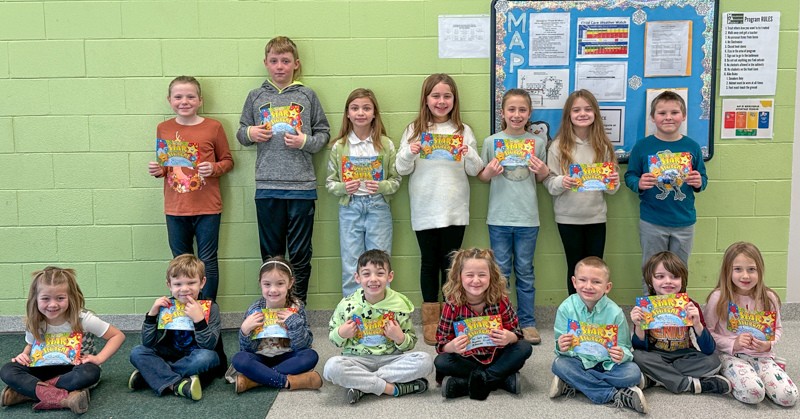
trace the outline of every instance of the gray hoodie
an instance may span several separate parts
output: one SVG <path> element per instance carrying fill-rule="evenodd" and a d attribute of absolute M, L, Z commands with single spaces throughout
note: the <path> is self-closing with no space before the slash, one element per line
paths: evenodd
<path fill-rule="evenodd" d="M 239 127 L 236 136 L 240 143 L 245 146 L 256 144 L 249 139 L 248 132 L 249 126 L 264 125 L 262 113 L 266 109 L 291 106 L 295 104 L 300 106 L 301 131 L 308 137 L 300 149 L 289 148 L 284 144 L 284 132 L 275 132 L 269 141 L 257 143 L 257 153 L 255 169 L 256 189 L 288 190 L 315 190 L 317 185 L 312 158 L 312 154 L 318 152 L 328 143 L 330 127 L 319 99 L 313 91 L 296 81 L 280 91 L 268 78 L 260 87 L 249 92 L 244 104 Z"/>

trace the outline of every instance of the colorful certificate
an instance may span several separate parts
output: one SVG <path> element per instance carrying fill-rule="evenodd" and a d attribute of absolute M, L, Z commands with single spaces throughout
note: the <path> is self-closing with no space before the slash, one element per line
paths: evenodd
<path fill-rule="evenodd" d="M 466 334 L 469 338 L 469 342 L 466 347 L 467 351 L 480 347 L 497 346 L 491 339 L 490 334 L 492 330 L 502 329 L 502 320 L 500 315 L 490 315 L 488 316 L 482 316 L 466 318 L 466 319 L 454 322 L 453 325 L 457 337 Z"/>
<path fill-rule="evenodd" d="M 669 326 L 679 326 L 677 327 L 691 326 L 692 322 L 687 316 L 686 307 L 692 304 L 687 293 L 677 293 L 679 294 L 659 295 L 636 297 L 636 305 L 642 309 L 644 316 L 644 321 L 642 324 L 642 330 L 655 329 L 660 329 Z"/>

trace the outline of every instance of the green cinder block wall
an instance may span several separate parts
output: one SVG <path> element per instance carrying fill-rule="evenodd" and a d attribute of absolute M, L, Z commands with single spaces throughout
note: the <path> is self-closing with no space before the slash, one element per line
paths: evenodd
<path fill-rule="evenodd" d="M 225 207 L 220 242 L 221 280 L 219 301 L 223 311 L 243 311 L 259 292 L 256 281 L 259 259 L 253 199 L 255 149 L 241 147 L 234 137 L 246 92 L 262 83 L 266 73 L 262 63 L 265 41 L 279 33 L 292 37 L 299 46 L 305 82 L 318 93 L 335 133 L 339 131 L 344 99 L 354 87 L 371 87 L 377 94 L 390 136 L 399 144 L 400 133 L 416 114 L 422 80 L 433 71 L 451 73 L 460 84 L 462 116 L 481 139 L 489 134 L 489 59 L 437 59 L 437 16 L 443 14 L 490 14 L 489 0 L 331 1 L 0 1 L 0 288 L 0 315 L 23 315 L 31 271 L 53 264 L 76 268 L 89 307 L 99 313 L 141 313 L 149 308 L 154 297 L 165 293 L 164 272 L 170 256 L 164 224 L 162 182 L 147 176 L 146 163 L 152 159 L 155 124 L 173 116 L 165 99 L 168 81 L 179 74 L 196 75 L 203 85 L 204 115 L 223 121 L 237 166 L 221 180 Z M 715 141 L 715 157 L 708 163 L 709 187 L 697 200 L 699 218 L 690 266 L 690 293 L 701 301 L 716 282 L 722 252 L 733 240 L 752 240 L 763 250 L 767 264 L 767 283 L 785 296 L 789 218 L 798 28 L 798 2 L 721 0 L 721 11 L 781 11 L 781 26 L 774 140 L 755 141 Z M 309 304 L 312 309 L 332 309 L 341 297 L 336 200 L 324 191 L 325 151 L 315 157 L 319 186 Z M 639 291 L 638 200 L 625 188 L 608 199 L 609 215 L 606 253 L 615 283 L 612 298 L 628 303 Z M 537 305 L 557 305 L 565 296 L 565 263 L 548 193 L 540 188 L 541 229 L 536 253 Z M 404 183 L 393 202 L 395 287 L 419 303 L 417 242 L 410 227 L 407 189 Z M 488 247 L 485 223 L 488 187 L 473 179 L 471 193 L 471 219 L 463 245 Z M 717 98 L 717 122 L 722 102 Z"/>

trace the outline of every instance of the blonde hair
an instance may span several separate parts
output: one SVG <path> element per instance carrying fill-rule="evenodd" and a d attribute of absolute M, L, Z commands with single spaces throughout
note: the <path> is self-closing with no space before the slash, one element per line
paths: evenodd
<path fill-rule="evenodd" d="M 265 59 L 271 51 L 274 54 L 292 53 L 294 59 L 299 61 L 299 53 L 296 44 L 289 38 L 285 36 L 277 36 L 268 41 L 265 47 Z M 302 67 L 298 61 L 298 68 L 293 72 L 292 81 L 294 81 L 300 78 Z"/>
<path fill-rule="evenodd" d="M 195 77 L 189 76 L 178 76 L 169 83 L 168 90 L 168 99 L 171 95 L 171 90 L 175 84 L 190 84 L 195 86 L 197 91 L 197 95 L 201 97 L 201 87 L 199 81 Z"/>
<path fill-rule="evenodd" d="M 300 305 L 299 300 L 293 293 L 295 280 L 293 273 L 293 268 L 289 262 L 279 255 L 268 259 L 263 263 L 260 269 L 258 278 L 259 284 L 265 274 L 275 271 L 286 276 L 289 280 L 289 288 L 286 297 L 285 307 L 298 306 Z"/>
<path fill-rule="evenodd" d="M 170 261 L 166 274 L 166 279 L 169 284 L 172 278 L 177 278 L 181 276 L 189 278 L 196 278 L 202 280 L 205 276 L 205 266 L 203 262 L 194 255 L 186 253 L 176 257 Z"/>
<path fill-rule="evenodd" d="M 732 279 L 733 262 L 735 258 L 741 255 L 751 259 L 755 262 L 759 279 L 750 292 L 757 305 L 765 310 L 777 310 L 779 307 L 774 307 L 770 298 L 772 296 L 780 307 L 780 298 L 774 291 L 765 285 L 764 280 L 765 265 L 760 250 L 753 244 L 748 242 L 740 241 L 730 245 L 725 252 L 719 275 L 718 283 L 715 289 L 720 291 L 720 297 L 716 307 L 714 309 L 719 319 L 727 319 L 728 302 L 734 302 L 737 294 Z"/>
<path fill-rule="evenodd" d="M 523 89 L 517 88 L 507 90 L 503 96 L 501 104 L 501 110 L 505 111 L 505 106 L 508 99 L 513 96 L 523 97 L 525 101 L 532 116 L 533 109 L 532 108 L 532 101 L 529 94 Z M 501 130 L 506 130 L 507 124 L 503 116 L 500 124 Z M 524 130 L 527 131 L 531 128 L 532 122 L 529 118 L 524 127 Z"/>
<path fill-rule="evenodd" d="M 561 125 L 555 139 L 559 140 L 558 149 L 560 156 L 560 167 L 563 174 L 569 173 L 569 165 L 575 163 L 572 153 L 576 146 L 576 139 L 571 118 L 571 110 L 576 100 L 580 98 L 585 100 L 592 108 L 595 119 L 589 129 L 589 138 L 584 139 L 592 146 L 595 155 L 594 162 L 599 163 L 611 160 L 617 170 L 617 160 L 613 146 L 606 134 L 599 109 L 599 105 L 594 95 L 589 90 L 581 89 L 573 92 L 568 97 L 562 111 Z"/>
<path fill-rule="evenodd" d="M 382 122 L 378 102 L 372 90 L 364 88 L 357 88 L 351 92 L 347 99 L 345 104 L 341 128 L 338 136 L 330 142 L 334 145 L 338 140 L 343 144 L 347 141 L 347 137 L 353 129 L 353 123 L 348 117 L 348 112 L 349 106 L 355 99 L 365 98 L 369 99 L 372 103 L 374 110 L 374 117 L 371 123 L 372 130 L 370 135 L 373 141 L 373 145 L 376 151 L 380 151 L 382 147 L 380 140 L 382 136 L 386 136 L 386 131 Z"/>
<path fill-rule="evenodd" d="M 463 133 L 464 129 L 464 125 L 460 117 L 458 93 L 455 81 L 451 76 L 441 73 L 436 73 L 427 77 L 423 83 L 421 90 L 419 113 L 412 123 L 413 128 L 412 134 L 409 138 L 409 143 L 420 140 L 420 134 L 428 130 L 433 124 L 434 118 L 432 113 L 427 105 L 427 98 L 437 84 L 443 83 L 449 86 L 453 97 L 453 107 L 449 115 L 450 120 L 455 124 L 457 134 Z"/>
<path fill-rule="evenodd" d="M 489 285 L 484 294 L 484 300 L 488 305 L 498 304 L 507 293 L 506 278 L 504 278 L 495 260 L 493 251 L 489 249 L 470 248 L 472 249 L 459 249 L 450 253 L 451 263 L 447 276 L 447 280 L 443 288 L 443 293 L 446 300 L 457 305 L 463 305 L 467 304 L 467 298 L 461 280 L 461 273 L 464 267 L 465 262 L 470 259 L 481 259 L 486 261 L 489 269 L 490 278 Z"/>
<path fill-rule="evenodd" d="M 643 268 L 643 277 L 647 286 L 650 295 L 655 295 L 655 292 L 652 281 L 659 263 L 663 264 L 664 269 L 673 275 L 681 278 L 681 287 L 679 293 L 685 293 L 688 283 L 688 269 L 684 262 L 674 253 L 667 251 L 662 251 L 652 256 L 648 260 Z"/>
<path fill-rule="evenodd" d="M 606 274 L 606 278 L 609 282 L 611 279 L 611 272 L 609 267 L 603 259 L 596 256 L 590 256 L 583 259 L 576 263 L 574 270 L 576 272 L 582 267 L 591 267 L 603 270 Z"/>
<path fill-rule="evenodd" d="M 85 300 L 77 281 L 75 270 L 50 266 L 33 272 L 26 308 L 26 328 L 34 337 L 38 341 L 42 341 L 46 326 L 46 317 L 38 310 L 38 296 L 43 286 L 67 286 L 68 307 L 65 313 L 66 320 L 70 323 L 73 332 L 79 332 L 83 330 L 80 321 L 80 313 L 84 310 Z"/>

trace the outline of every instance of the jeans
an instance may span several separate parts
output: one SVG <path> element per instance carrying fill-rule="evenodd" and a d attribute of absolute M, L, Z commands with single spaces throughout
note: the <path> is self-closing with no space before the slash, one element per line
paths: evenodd
<path fill-rule="evenodd" d="M 59 377 L 55 387 L 70 391 L 78 390 L 90 387 L 99 382 L 101 374 L 101 367 L 92 363 L 87 363 L 75 366 L 71 365 L 59 365 L 35 367 L 30 367 L 13 362 L 9 362 L 0 369 L 0 379 L 10 387 L 19 393 L 36 400 L 38 399 L 35 391 L 38 382 L 45 381 L 54 377 Z"/>
<path fill-rule="evenodd" d="M 169 245 L 174 257 L 184 254 L 194 254 L 193 242 L 196 237 L 197 243 L 197 256 L 205 265 L 206 283 L 202 290 L 204 298 L 215 300 L 217 293 L 219 281 L 218 256 L 218 248 L 221 214 L 206 214 L 208 215 L 184 216 L 178 216 L 166 215 L 166 221 Z"/>
<path fill-rule="evenodd" d="M 260 354 L 242 351 L 235 354 L 232 359 L 232 365 L 237 371 L 253 381 L 274 388 L 285 388 L 287 375 L 297 375 L 314 369 L 320 356 L 312 349 L 306 348 L 300 350 L 269 357 Z"/>
<path fill-rule="evenodd" d="M 518 314 L 520 327 L 536 327 L 534 311 L 535 297 L 534 253 L 538 235 L 539 227 L 521 227 L 488 225 L 488 229 L 491 247 L 495 255 L 495 259 L 500 268 L 502 274 L 510 281 L 512 266 L 512 256 L 518 309 Z"/>
<path fill-rule="evenodd" d="M 557 355 L 552 365 L 552 372 L 563 381 L 582 393 L 594 403 L 603 404 L 611 401 L 618 389 L 631 387 L 639 384 L 641 373 L 639 367 L 633 362 L 626 362 L 614 365 L 612 369 L 607 371 L 603 369 L 602 362 L 589 369 L 584 368 L 580 358 Z"/>
<path fill-rule="evenodd" d="M 557 224 L 557 225 L 564 249 L 567 262 L 567 287 L 569 296 L 577 292 L 574 287 L 571 279 L 574 275 L 574 269 L 577 263 L 584 258 L 590 256 L 596 256 L 603 259 L 606 234 L 606 223 L 599 223 L 597 224 L 578 225 L 568 224 Z"/>
<path fill-rule="evenodd" d="M 440 288 L 446 281 L 450 263 L 450 253 L 460 248 L 461 246 L 466 226 L 449 226 L 447 227 L 416 231 L 416 234 L 421 256 L 420 273 L 420 287 L 424 302 L 438 302 Z"/>
<path fill-rule="evenodd" d="M 485 365 L 471 357 L 466 357 L 456 353 L 442 353 L 436 356 L 434 363 L 436 370 L 436 381 L 440 382 L 446 376 L 468 378 L 473 370 L 480 369 L 484 370 L 491 385 L 503 382 L 508 377 L 521 369 L 526 361 L 532 354 L 533 349 L 530 343 L 522 340 L 502 348 L 498 348 L 491 363 Z"/>
<path fill-rule="evenodd" d="M 274 256 L 284 256 L 288 250 L 289 260 L 293 266 L 295 279 L 294 294 L 305 303 L 311 274 L 312 242 L 315 208 L 315 201 L 310 199 L 291 199 L 264 198 L 255 200 L 262 261 Z"/>
<path fill-rule="evenodd" d="M 131 350 L 130 361 L 157 395 L 161 395 L 167 388 L 176 384 L 184 378 L 205 372 L 217 366 L 220 362 L 218 354 L 212 350 L 198 348 L 193 350 L 187 355 L 174 361 L 168 361 L 161 356 L 155 348 L 151 348 L 141 345 L 137 345 Z"/>
<path fill-rule="evenodd" d="M 354 279 L 354 275 L 357 269 L 357 262 L 360 255 L 367 250 L 379 249 L 391 254 L 393 229 L 391 209 L 381 194 L 373 194 L 375 195 L 351 196 L 348 206 L 339 205 L 339 231 L 342 271 L 342 289 L 344 298 L 349 296 L 359 288 Z"/>
<path fill-rule="evenodd" d="M 686 227 L 669 227 L 657 225 L 640 220 L 639 224 L 640 234 L 640 243 L 642 250 L 642 268 L 652 256 L 662 251 L 669 251 L 676 254 L 684 263 L 688 268 L 688 261 L 693 245 L 694 225 Z M 646 295 L 650 292 L 642 279 L 643 289 Z"/>

